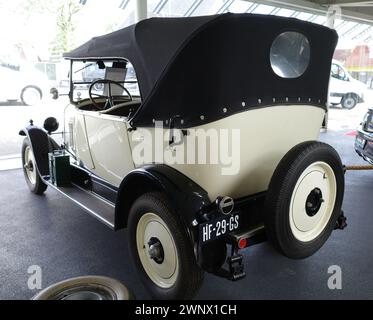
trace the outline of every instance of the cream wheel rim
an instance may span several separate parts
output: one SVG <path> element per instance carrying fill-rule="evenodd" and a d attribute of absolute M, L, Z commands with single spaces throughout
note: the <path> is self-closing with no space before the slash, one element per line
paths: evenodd
<path fill-rule="evenodd" d="M 305 169 L 296 184 L 291 198 L 290 207 L 290 224 L 291 230 L 295 238 L 303 242 L 311 241 L 317 238 L 323 231 L 327 225 L 332 215 L 336 199 L 337 189 L 337 185 L 335 175 L 333 170 L 326 162 L 315 162 Z"/>
<path fill-rule="evenodd" d="M 151 280 L 158 286 L 162 288 L 171 288 L 175 283 L 179 273 L 179 267 L 178 254 L 175 242 L 167 225 L 159 216 L 153 213 L 145 213 L 140 219 L 137 225 L 136 234 L 137 249 L 140 260 L 145 271 Z"/>
<path fill-rule="evenodd" d="M 35 159 L 33 153 L 30 146 L 27 146 L 25 149 L 25 153 L 24 157 L 25 161 L 24 166 L 27 177 L 31 184 L 34 185 L 36 184 L 36 174 Z"/>

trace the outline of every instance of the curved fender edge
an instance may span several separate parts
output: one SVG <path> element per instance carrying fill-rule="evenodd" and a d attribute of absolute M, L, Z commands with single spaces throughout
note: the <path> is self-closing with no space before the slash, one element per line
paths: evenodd
<path fill-rule="evenodd" d="M 165 165 L 159 164 L 154 164 L 133 170 L 123 180 L 119 187 L 117 201 L 115 209 L 115 222 L 116 230 L 127 226 L 127 222 L 130 209 L 133 203 L 138 197 L 147 192 L 158 191 L 164 192 L 175 208 L 177 213 L 179 214 L 194 245 L 194 239 L 192 223 L 199 211 L 210 203 L 207 192 L 197 184 L 177 170 Z"/>
<path fill-rule="evenodd" d="M 60 148 L 56 142 L 50 137 L 48 135 L 45 130 L 37 126 L 33 125 L 30 125 L 20 130 L 19 135 L 23 136 L 27 136 L 31 144 L 31 146 L 35 159 L 37 169 L 41 177 L 49 174 L 49 165 L 48 154 L 51 150 L 55 150 Z"/>

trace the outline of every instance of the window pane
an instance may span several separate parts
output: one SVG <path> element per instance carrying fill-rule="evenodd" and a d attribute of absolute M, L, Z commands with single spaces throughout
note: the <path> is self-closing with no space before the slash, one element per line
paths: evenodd
<path fill-rule="evenodd" d="M 271 66 L 274 72 L 279 76 L 285 78 L 295 78 L 299 77 L 304 73 L 308 66 L 310 58 L 310 48 L 308 40 L 303 34 L 296 32 L 284 32 L 279 35 L 272 44 L 270 55 Z"/>

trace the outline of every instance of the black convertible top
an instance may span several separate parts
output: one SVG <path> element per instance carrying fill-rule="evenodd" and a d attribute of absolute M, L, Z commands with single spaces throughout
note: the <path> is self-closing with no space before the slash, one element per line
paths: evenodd
<path fill-rule="evenodd" d="M 144 20 L 136 24 L 109 34 L 94 38 L 72 51 L 64 54 L 65 58 L 75 60 L 94 60 L 120 58 L 130 61 L 135 69 L 138 80 L 143 103 L 131 120 L 132 126 L 152 126 L 154 120 L 168 120 L 176 116 L 180 121 L 175 123 L 175 127 L 189 127 L 216 120 L 248 109 L 283 104 L 307 104 L 326 108 L 331 61 L 338 37 L 335 31 L 325 27 L 291 18 L 261 15 L 228 13 L 220 15 L 182 18 L 153 18 Z M 286 31 L 296 31 L 306 36 L 310 44 L 310 60 L 307 70 L 299 78 L 285 79 L 276 75 L 270 64 L 270 55 L 271 45 L 278 35 Z"/>

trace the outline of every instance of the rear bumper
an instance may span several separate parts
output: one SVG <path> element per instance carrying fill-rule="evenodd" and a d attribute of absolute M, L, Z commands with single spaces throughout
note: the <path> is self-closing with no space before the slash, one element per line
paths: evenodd
<path fill-rule="evenodd" d="M 239 227 L 235 230 L 211 241 L 203 242 L 200 229 L 206 224 L 223 216 L 212 206 L 210 213 L 204 215 L 205 219 L 195 226 L 197 261 L 201 268 L 208 272 L 233 280 L 237 280 L 243 277 L 242 273 L 234 273 L 231 267 L 227 270 L 222 269 L 223 264 L 227 261 L 227 254 L 229 255 L 228 261 L 233 264 L 238 260 L 232 257 L 238 257 L 238 250 L 263 242 L 267 240 L 263 220 L 264 206 L 266 191 L 258 194 L 238 199 L 235 200 L 234 210 L 232 211 L 231 216 L 239 215 Z M 231 251 L 227 253 L 227 247 L 230 246 Z"/>
<path fill-rule="evenodd" d="M 359 127 L 357 131 L 357 136 L 356 136 L 354 148 L 358 155 L 362 157 L 363 159 L 371 164 L 373 164 L 373 133 L 371 133 L 364 131 L 362 127 Z M 361 143 L 362 139 L 364 141 L 363 146 Z"/>

